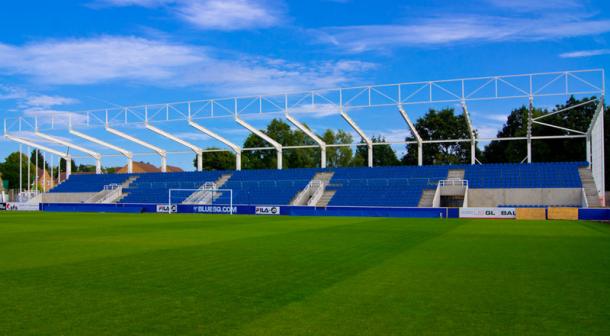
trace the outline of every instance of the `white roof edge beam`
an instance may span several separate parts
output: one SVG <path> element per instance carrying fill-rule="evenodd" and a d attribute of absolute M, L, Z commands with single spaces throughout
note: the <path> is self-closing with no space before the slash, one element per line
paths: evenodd
<path fill-rule="evenodd" d="M 269 143 L 276 149 L 277 153 L 277 169 L 282 169 L 283 146 L 273 139 L 261 131 L 257 129 L 253 126 L 241 119 L 236 115 L 235 117 L 235 121 L 242 126 L 251 132 Z"/>
<path fill-rule="evenodd" d="M 235 144 L 227 139 L 216 133 L 210 130 L 191 120 L 188 121 L 190 126 L 215 139 L 223 143 L 227 146 L 231 148 L 234 152 L 236 156 L 236 170 L 241 170 L 241 154 L 242 150 L 241 147 Z"/>
<path fill-rule="evenodd" d="M 173 141 L 182 145 L 192 150 L 197 156 L 197 171 L 202 171 L 202 157 L 203 149 L 195 145 L 167 132 L 149 124 L 147 121 L 144 126 L 149 130 L 155 133 Z"/>
<path fill-rule="evenodd" d="M 476 164 L 476 138 L 473 126 L 472 125 L 467 106 L 464 100 L 461 104 L 464 115 L 467 122 L 468 130 L 470 135 L 471 143 L 471 163 L 472 165 Z"/>
<path fill-rule="evenodd" d="M 125 156 L 128 160 L 128 173 L 132 173 L 133 167 L 133 156 L 132 152 L 106 142 L 88 135 L 80 132 L 73 129 L 69 129 L 69 133 L 75 136 L 96 144 L 100 145 L 118 152 Z"/>
<path fill-rule="evenodd" d="M 71 174 L 71 164 L 69 164 L 71 161 L 71 155 L 36 143 L 32 141 L 7 134 L 5 134 L 5 138 L 12 141 L 41 150 L 47 152 L 51 153 L 63 158 L 66 162 L 66 177 L 69 177 Z"/>
<path fill-rule="evenodd" d="M 373 167 L 373 145 L 372 141 L 353 120 L 345 111 L 341 110 L 340 114 L 347 123 L 353 128 L 356 133 L 358 133 L 367 145 L 368 149 L 368 167 Z"/>
<path fill-rule="evenodd" d="M 299 121 L 293 117 L 286 111 L 286 117 L 289 121 L 313 140 L 319 145 L 321 152 L 321 168 L 326 168 L 326 161 L 327 163 L 326 154 L 326 143 L 313 132 L 303 124 Z"/>
<path fill-rule="evenodd" d="M 418 165 L 421 166 L 423 165 L 423 141 L 416 128 L 415 127 L 408 114 L 404 109 L 402 105 L 399 105 L 398 108 L 401 115 L 407 124 L 411 132 L 416 139 L 416 140 L 418 144 Z"/>
<path fill-rule="evenodd" d="M 90 156 L 96 160 L 96 174 L 101 174 L 101 161 L 102 155 L 99 153 L 89 149 L 83 147 L 53 136 L 46 134 L 40 132 L 36 130 L 35 135 L 44 139 L 55 143 L 61 145 L 83 152 Z"/>
<path fill-rule="evenodd" d="M 161 171 L 165 173 L 167 170 L 167 151 L 160 148 L 151 144 L 134 137 L 115 129 L 106 126 L 106 131 L 117 136 L 125 139 L 140 145 L 144 147 L 152 150 L 159 154 L 161 158 Z"/>

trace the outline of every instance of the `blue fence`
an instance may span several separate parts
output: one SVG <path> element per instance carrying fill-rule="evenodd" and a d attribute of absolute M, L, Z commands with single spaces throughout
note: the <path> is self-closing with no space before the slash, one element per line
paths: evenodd
<path fill-rule="evenodd" d="M 455 208 L 408 208 L 386 207 L 347 207 L 339 206 L 317 207 L 295 206 L 269 206 L 235 205 L 232 209 L 227 205 L 187 205 L 179 204 L 176 209 L 178 213 L 215 214 L 230 214 L 251 215 L 258 214 L 296 216 L 339 216 L 372 217 L 421 218 L 459 218 L 459 209 Z M 76 203 L 70 204 L 44 203 L 39 205 L 42 211 L 55 212 L 99 212 L 122 213 L 153 213 L 160 212 L 156 204 L 92 204 Z M 591 209 L 579 209 L 579 220 L 610 220 L 610 208 Z"/>

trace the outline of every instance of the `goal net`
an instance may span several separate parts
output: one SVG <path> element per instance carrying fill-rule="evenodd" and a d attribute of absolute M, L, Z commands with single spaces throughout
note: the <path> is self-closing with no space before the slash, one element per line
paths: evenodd
<path fill-rule="evenodd" d="M 177 212 L 178 205 L 213 206 L 222 207 L 221 211 L 212 211 L 233 214 L 234 210 L 233 203 L 233 189 L 217 189 L 215 185 L 206 183 L 205 185 L 197 189 L 169 189 L 168 200 L 170 212 Z M 222 210 L 226 207 L 226 211 Z"/>

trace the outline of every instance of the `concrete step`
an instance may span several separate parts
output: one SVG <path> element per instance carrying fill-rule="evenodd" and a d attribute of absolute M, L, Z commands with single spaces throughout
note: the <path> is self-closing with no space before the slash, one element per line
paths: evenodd
<path fill-rule="evenodd" d="M 314 190 L 309 187 L 315 181 L 320 181 L 322 184 L 322 188 L 325 188 L 330 182 L 335 172 L 321 172 L 315 174 L 306 187 L 295 195 L 293 197 L 289 205 L 307 205 L 311 202 L 316 200 L 311 199 L 316 195 L 320 195 L 315 191 L 319 191 L 319 187 Z"/>
<path fill-rule="evenodd" d="M 327 206 L 336 192 L 336 190 L 325 190 L 322 196 L 318 202 L 317 202 L 316 206 L 320 207 L 324 207 Z"/>
<path fill-rule="evenodd" d="M 139 178 L 139 176 L 131 176 L 124 182 L 121 185 L 122 188 L 128 188 L 133 182 Z"/>
<path fill-rule="evenodd" d="M 463 179 L 465 174 L 465 171 L 462 169 L 450 169 L 448 172 L 447 180 L 448 179 Z"/>
<path fill-rule="evenodd" d="M 434 189 L 427 189 L 423 191 L 422 195 L 418 204 L 418 207 L 431 207 L 433 206 L 433 202 L 436 190 Z"/>
<path fill-rule="evenodd" d="M 601 205 L 597 191 L 597 188 L 590 169 L 586 167 L 581 167 L 583 168 L 579 168 L 579 174 L 585 193 L 589 207 L 601 207 Z"/>

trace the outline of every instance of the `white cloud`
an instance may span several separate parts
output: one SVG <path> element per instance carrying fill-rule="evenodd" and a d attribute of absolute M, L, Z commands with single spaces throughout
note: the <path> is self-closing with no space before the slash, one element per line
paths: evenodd
<path fill-rule="evenodd" d="M 0 84 L 0 100 L 16 100 L 25 98 L 27 95 L 27 91 L 21 88 Z"/>
<path fill-rule="evenodd" d="M 126 6 L 156 7 L 161 6 L 174 2 L 170 0 L 103 0 L 94 3 L 94 5 L 108 5 L 121 7 Z"/>
<path fill-rule="evenodd" d="M 317 104 L 310 104 L 300 105 L 296 107 L 290 109 L 290 112 L 294 114 L 306 116 L 306 117 L 321 118 L 333 115 L 339 114 L 340 110 L 337 105 L 333 104 L 315 103 Z"/>
<path fill-rule="evenodd" d="M 284 20 L 284 4 L 278 0 L 268 1 L 258 0 L 102 0 L 94 4 L 101 5 L 125 7 L 129 6 L 138 6 L 150 8 L 160 7 L 164 8 L 183 21 L 199 29 L 208 30 L 217 30 L 230 31 L 246 29 L 265 28 L 280 25 Z"/>
<path fill-rule="evenodd" d="M 190 65 L 204 60 L 193 48 L 131 37 L 103 37 L 91 39 L 80 39 L 57 41 L 48 41 L 18 46 L 0 44 L 0 67 L 11 73 L 29 75 L 42 82 L 53 84 L 85 84 L 117 79 L 134 78 L 153 81 L 166 79 L 171 76 L 175 68 Z"/>
<path fill-rule="evenodd" d="M 578 0 L 546 0 L 542 1 L 522 0 L 485 0 L 490 4 L 499 8 L 508 9 L 519 12 L 526 12 L 549 11 L 549 10 L 554 11 L 568 9 L 575 9 L 583 7 L 583 3 Z"/>
<path fill-rule="evenodd" d="M 412 20 L 403 24 L 348 26 L 342 27 L 333 27 L 315 31 L 316 37 L 319 42 L 333 45 L 349 52 L 362 52 L 374 50 L 382 50 L 398 47 L 426 47 L 462 43 L 514 41 L 534 41 L 559 39 L 582 36 L 595 35 L 610 32 L 610 20 L 604 19 L 594 19 L 588 16 L 573 14 L 559 14 L 537 17 L 492 16 L 480 15 L 461 15 L 451 14 Z"/>
<path fill-rule="evenodd" d="M 569 52 L 558 55 L 562 58 L 582 58 L 595 56 L 606 55 L 610 55 L 610 49 L 597 49 L 593 50 L 585 50 Z"/>
<path fill-rule="evenodd" d="M 79 102 L 77 99 L 59 96 L 39 95 L 27 97 L 26 101 L 27 105 L 41 107 L 49 107 L 63 105 L 71 105 L 76 104 Z"/>
<path fill-rule="evenodd" d="M 374 68 L 372 63 L 350 60 L 303 63 L 293 63 L 282 60 L 243 55 L 222 54 L 210 48 L 132 37 L 118 37 L 107 36 L 96 38 L 38 42 L 20 46 L 0 44 L 0 70 L 17 75 L 23 75 L 45 84 L 68 85 L 93 84 L 114 81 L 126 81 L 156 86 L 176 86 L 203 85 L 215 94 L 230 95 L 258 94 L 273 92 L 286 92 L 335 86 L 352 81 L 355 76 Z"/>
<path fill-rule="evenodd" d="M 273 6 L 261 1 L 237 0 L 208 0 L 206 1 L 187 1 L 177 8 L 177 12 L 180 18 L 198 28 L 203 29 L 208 29 L 223 30 L 227 31 L 254 28 L 266 28 L 278 25 L 283 21 L 282 16 L 280 11 Z"/>

